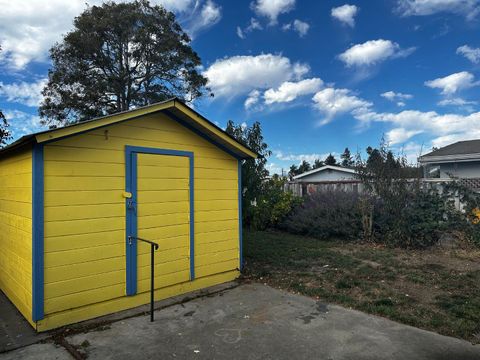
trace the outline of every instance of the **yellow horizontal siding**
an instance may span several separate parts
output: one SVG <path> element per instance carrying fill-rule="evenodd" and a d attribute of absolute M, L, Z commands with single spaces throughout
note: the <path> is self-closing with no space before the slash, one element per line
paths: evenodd
<path fill-rule="evenodd" d="M 122 230 L 106 231 L 91 233 L 87 233 L 64 236 L 52 237 L 45 237 L 45 251 L 46 253 L 62 251 L 75 251 L 78 249 L 82 249 L 106 245 L 116 244 L 120 242 L 124 242 L 125 231 L 123 228 Z"/>
<path fill-rule="evenodd" d="M 125 260 L 123 256 L 108 258 L 73 264 L 69 264 L 45 269 L 45 283 L 50 284 L 62 281 L 81 278 L 93 275 L 98 275 L 104 273 L 112 272 L 118 270 L 125 270 Z"/>
<path fill-rule="evenodd" d="M 28 321 L 32 322 L 32 213 L 32 152 L 29 148 L 4 156 L 0 161 L 0 288 L 15 305 Z"/>
<path fill-rule="evenodd" d="M 117 204 L 85 204 L 81 205 L 73 205 L 55 206 L 45 207 L 45 217 L 50 221 L 67 221 L 108 217 L 122 217 L 126 215 L 123 208 Z"/>
<path fill-rule="evenodd" d="M 38 329 L 47 328 L 52 324 L 65 323 L 71 314 L 73 320 L 110 312 L 104 304 L 114 304 L 112 310 L 144 304 L 148 299 L 142 292 L 148 290 L 148 281 L 150 256 L 148 246 L 138 246 L 138 295 L 125 298 L 125 200 L 123 196 L 125 189 L 125 145 L 194 152 L 195 259 L 197 280 L 189 283 L 189 169 L 176 156 L 144 157 L 137 170 L 141 178 L 139 185 L 138 227 L 143 237 L 160 242 L 160 248 L 155 257 L 157 274 L 156 283 L 163 288 L 157 290 L 157 297 L 184 292 L 204 284 L 213 284 L 219 279 L 235 277 L 238 272 L 238 179 L 237 160 L 214 145 L 161 114 L 157 114 L 110 126 L 50 143 L 45 145 L 45 319 L 38 323 Z M 169 224 L 160 229 L 155 224 Z M 163 170 L 157 171 L 160 164 Z"/>
<path fill-rule="evenodd" d="M 77 322 L 128 309 L 134 307 L 142 305 L 149 302 L 150 293 L 146 292 L 134 296 L 128 297 L 122 296 L 122 290 L 117 293 L 110 293 L 110 299 L 79 307 L 69 308 L 63 311 L 59 311 L 49 314 L 42 320 L 37 323 L 37 331 L 46 331 L 60 326 Z M 214 264 L 207 267 L 199 267 L 197 271 L 202 275 L 192 282 L 189 281 L 158 289 L 155 292 L 154 297 L 156 301 L 215 285 L 231 281 L 240 276 L 237 270 L 232 271 L 228 270 L 235 266 L 235 262 L 220 264 Z"/>

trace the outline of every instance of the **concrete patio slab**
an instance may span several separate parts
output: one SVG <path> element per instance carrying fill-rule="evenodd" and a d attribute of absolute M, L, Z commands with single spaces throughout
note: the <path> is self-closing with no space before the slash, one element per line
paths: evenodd
<path fill-rule="evenodd" d="M 151 324 L 146 316 L 137 317 L 114 323 L 106 330 L 75 335 L 67 338 L 68 342 L 81 349 L 92 359 L 194 359 L 363 359 L 429 359 L 434 360 L 449 359 L 480 360 L 480 346 L 474 346 L 467 342 L 396 323 L 385 319 L 336 306 L 328 305 L 303 296 L 295 295 L 258 284 L 251 284 L 238 287 L 222 293 L 197 299 L 156 312 L 155 322 Z"/>
<path fill-rule="evenodd" d="M 0 353 L 33 344 L 49 336 L 46 334 L 37 334 L 28 322 L 24 318 L 21 314 L 2 292 L 0 292 Z"/>
<path fill-rule="evenodd" d="M 250 359 L 329 359 L 333 360 L 352 359 L 414 359 L 437 360 L 447 359 L 480 360 L 480 345 L 473 345 L 465 341 L 444 336 L 352 310 L 316 301 L 310 298 L 281 291 L 259 284 L 245 284 L 235 288 L 171 306 L 155 312 L 155 322 L 149 323 L 149 317 L 144 315 L 116 321 L 99 328 L 65 337 L 65 341 L 76 349 L 77 358 L 100 359 Z M 2 354 L 0 360 L 15 359 L 66 359 L 69 355 L 64 349 L 48 343 L 33 345 Z"/>
<path fill-rule="evenodd" d="M 0 360 L 67 360 L 71 360 L 72 358 L 70 354 L 63 348 L 55 345 L 51 343 L 46 343 L 42 344 L 35 344 L 18 349 L 17 350 L 1 354 L 0 355 Z"/>

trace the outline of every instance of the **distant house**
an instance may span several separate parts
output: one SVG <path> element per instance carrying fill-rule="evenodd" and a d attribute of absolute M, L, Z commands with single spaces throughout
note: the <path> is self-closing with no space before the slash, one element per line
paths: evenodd
<path fill-rule="evenodd" d="M 462 141 L 446 146 L 422 156 L 418 159 L 424 170 L 424 178 L 431 179 L 449 179 L 451 178 L 466 179 L 480 178 L 480 140 L 472 140 L 470 141 Z"/>
<path fill-rule="evenodd" d="M 293 180 L 297 182 L 307 183 L 324 182 L 335 182 L 350 181 L 355 180 L 355 171 L 352 169 L 339 166 L 327 165 L 301 174 L 294 177 L 293 176 Z"/>
<path fill-rule="evenodd" d="M 360 184 L 360 180 L 355 177 L 355 171 L 356 170 L 339 166 L 327 165 L 322 167 L 303 173 L 294 177 L 287 185 L 287 189 L 299 196 L 313 193 L 322 190 L 341 190 L 358 192 Z"/>

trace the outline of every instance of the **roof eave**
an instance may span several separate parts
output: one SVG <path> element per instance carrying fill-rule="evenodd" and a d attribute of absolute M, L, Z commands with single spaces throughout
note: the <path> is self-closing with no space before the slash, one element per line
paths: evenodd
<path fill-rule="evenodd" d="M 418 158 L 419 163 L 423 164 L 434 163 L 438 163 L 455 162 L 455 161 L 459 162 L 480 161 L 480 153 L 473 153 L 469 154 L 462 154 L 440 155 L 435 156 L 433 155 L 425 155 Z"/>

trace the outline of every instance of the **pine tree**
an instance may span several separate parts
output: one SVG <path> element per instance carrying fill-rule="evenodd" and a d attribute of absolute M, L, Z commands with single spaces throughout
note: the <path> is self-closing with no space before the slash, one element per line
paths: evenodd
<path fill-rule="evenodd" d="M 300 163 L 298 170 L 300 175 L 301 174 L 311 170 L 312 169 L 310 163 L 309 163 L 305 160 L 303 160 L 301 164 Z"/>
<path fill-rule="evenodd" d="M 327 157 L 324 162 L 326 166 L 327 165 L 336 165 L 337 163 L 337 162 L 334 156 L 330 153 Z"/>
<path fill-rule="evenodd" d="M 349 168 L 354 166 L 354 161 L 352 157 L 351 153 L 348 147 L 346 147 L 342 155 L 340 156 L 342 160 L 341 163 L 342 166 L 347 167 Z"/>
<path fill-rule="evenodd" d="M 1 110 L 0 111 L 0 148 L 4 147 L 7 143 L 7 141 L 11 139 L 11 133 L 8 129 L 9 125 L 7 120 L 5 116 Z M 0 52 L 1 50 L 1 45 L 0 47 Z"/>
<path fill-rule="evenodd" d="M 324 166 L 324 162 L 322 160 L 318 159 L 317 158 L 314 162 L 313 169 L 316 169 Z"/>

